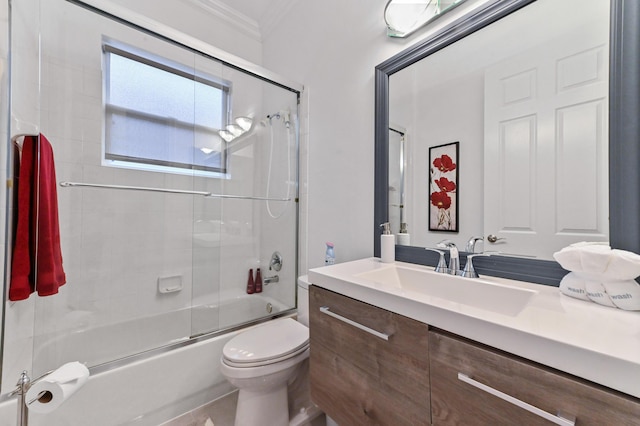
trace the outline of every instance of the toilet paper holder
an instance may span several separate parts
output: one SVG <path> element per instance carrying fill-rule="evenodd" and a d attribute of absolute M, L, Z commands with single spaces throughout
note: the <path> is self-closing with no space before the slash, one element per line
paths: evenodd
<path fill-rule="evenodd" d="M 26 401 L 26 395 L 30 387 L 35 383 L 56 370 L 51 370 L 41 375 L 35 379 L 31 380 L 26 370 L 21 373 L 19 380 L 16 385 L 16 389 L 8 394 L 9 397 L 16 395 L 18 396 L 17 413 L 17 426 L 28 426 L 28 404 L 33 402 L 39 398 L 41 398 L 45 392 L 41 392 L 38 397 L 30 401 Z"/>

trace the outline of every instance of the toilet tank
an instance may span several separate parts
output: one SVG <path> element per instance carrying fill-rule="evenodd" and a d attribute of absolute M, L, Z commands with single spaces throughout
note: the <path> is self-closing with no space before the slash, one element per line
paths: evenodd
<path fill-rule="evenodd" d="M 297 297 L 298 317 L 298 321 L 308 327 L 309 325 L 309 297 L 308 288 L 310 284 L 307 275 L 303 275 L 298 277 L 297 284 Z"/>

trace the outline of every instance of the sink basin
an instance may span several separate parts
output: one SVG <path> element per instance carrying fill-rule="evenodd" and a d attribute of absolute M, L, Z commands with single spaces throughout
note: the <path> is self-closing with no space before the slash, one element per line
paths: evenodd
<path fill-rule="evenodd" d="M 362 273 L 356 275 L 357 278 L 370 281 L 383 288 L 387 285 L 390 289 L 401 290 L 408 293 L 416 293 L 422 296 L 432 297 L 453 303 L 482 309 L 511 316 L 515 316 L 523 310 L 537 291 L 504 285 L 476 278 L 467 278 L 418 269 L 414 269 L 396 265 L 391 266 Z"/>

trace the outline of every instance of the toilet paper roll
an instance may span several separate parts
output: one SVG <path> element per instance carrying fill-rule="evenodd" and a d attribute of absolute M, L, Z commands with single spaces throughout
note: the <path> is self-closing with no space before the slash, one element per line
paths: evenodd
<path fill-rule="evenodd" d="M 78 362 L 71 362 L 63 365 L 33 384 L 27 392 L 26 397 L 26 402 L 29 409 L 34 412 L 44 414 L 52 412 L 56 409 L 82 387 L 87 381 L 89 377 L 89 371 L 86 366 Z"/>

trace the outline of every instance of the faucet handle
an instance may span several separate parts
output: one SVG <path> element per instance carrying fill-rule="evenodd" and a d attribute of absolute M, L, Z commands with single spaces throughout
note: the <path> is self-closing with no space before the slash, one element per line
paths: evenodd
<path fill-rule="evenodd" d="M 491 253 L 487 253 L 483 253 L 471 254 L 467 255 L 467 260 L 464 268 L 460 274 L 462 277 L 473 278 L 478 278 L 479 276 L 475 270 L 472 261 L 473 257 L 487 257 L 491 255 Z"/>
<path fill-rule="evenodd" d="M 425 248 L 425 250 L 433 251 L 434 252 L 439 253 L 439 260 L 437 265 L 434 270 L 435 272 L 442 273 L 448 273 L 448 269 L 445 258 L 445 254 L 442 250 L 431 248 Z"/>

